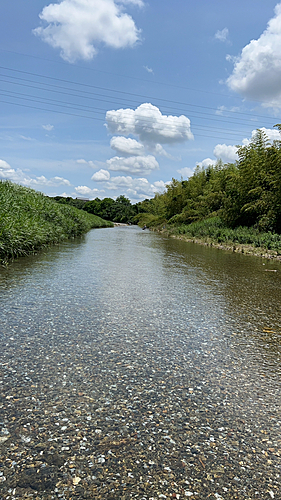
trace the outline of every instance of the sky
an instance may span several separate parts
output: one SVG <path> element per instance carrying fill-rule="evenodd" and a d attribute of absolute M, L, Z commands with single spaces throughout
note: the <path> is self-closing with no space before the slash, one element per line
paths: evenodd
<path fill-rule="evenodd" d="M 59 0 L 52 3 L 47 0 L 11 0 L 2 3 L 0 21 L 0 179 L 7 179 L 52 196 L 60 195 L 91 199 L 124 195 L 135 203 L 162 192 L 171 178 L 186 179 L 192 175 L 197 165 L 205 167 L 218 161 L 233 162 L 237 159 L 237 146 L 248 144 L 257 128 L 265 130 L 271 140 L 279 139 L 279 133 L 273 126 L 280 122 L 281 92 L 281 4 L 271 0 L 196 0 Z"/>

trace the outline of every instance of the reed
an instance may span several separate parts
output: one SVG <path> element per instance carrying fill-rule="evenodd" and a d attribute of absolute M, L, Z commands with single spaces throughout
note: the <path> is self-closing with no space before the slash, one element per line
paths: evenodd
<path fill-rule="evenodd" d="M 11 259 L 30 254 L 52 244 L 56 244 L 64 240 L 78 236 L 88 231 L 92 228 L 107 227 L 114 226 L 111 222 L 106 221 L 97 216 L 88 213 L 71 206 L 60 204 L 52 200 L 43 194 L 32 189 L 28 188 L 6 181 L 0 181 L 0 261 L 4 263 Z"/>

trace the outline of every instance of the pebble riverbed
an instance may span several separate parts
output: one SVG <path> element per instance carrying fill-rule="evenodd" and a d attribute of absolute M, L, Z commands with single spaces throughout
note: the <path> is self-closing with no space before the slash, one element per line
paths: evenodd
<path fill-rule="evenodd" d="M 214 278 L 208 266 L 209 280 L 193 266 L 175 255 L 175 250 L 183 252 L 183 244 L 161 240 L 158 236 L 120 228 L 91 232 L 84 243 L 64 247 L 26 261 L 12 264 L 16 278 L 10 269 L 2 271 L 0 446 L 0 499 L 101 499 L 124 500 L 133 498 L 146 500 L 171 499 L 226 500 L 281 499 L 281 465 L 280 362 L 280 326 L 275 315 L 275 323 L 249 321 L 249 313 L 234 318 L 229 312 L 229 302 L 220 296 L 218 280 L 211 291 L 209 286 Z M 110 266 L 107 261 L 119 244 L 119 256 L 129 239 L 131 247 L 126 250 L 137 259 L 148 259 L 146 270 L 138 271 L 137 260 L 124 264 L 124 254 Z M 210 255 L 218 250 L 200 249 L 201 255 Z M 110 250 L 105 248 L 109 233 L 112 240 Z M 266 273 L 266 280 L 275 280 L 275 274 Z M 240 263 L 249 257 L 238 256 Z M 263 347 L 257 344 L 262 337 Z"/>

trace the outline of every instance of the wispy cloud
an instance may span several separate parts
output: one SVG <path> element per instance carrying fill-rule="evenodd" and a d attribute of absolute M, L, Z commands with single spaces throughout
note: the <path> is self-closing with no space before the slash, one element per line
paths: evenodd
<path fill-rule="evenodd" d="M 228 38 L 229 32 L 228 28 L 224 28 L 223 30 L 218 30 L 215 35 L 215 39 L 220 40 L 218 41 L 224 42 L 228 41 Z"/>
<path fill-rule="evenodd" d="M 42 128 L 47 131 L 49 132 L 53 130 L 54 129 L 54 125 L 48 124 L 46 125 L 42 125 Z"/>
<path fill-rule="evenodd" d="M 144 69 L 149 73 L 154 74 L 154 73 L 153 69 L 148 67 L 149 66 L 144 66 Z"/>

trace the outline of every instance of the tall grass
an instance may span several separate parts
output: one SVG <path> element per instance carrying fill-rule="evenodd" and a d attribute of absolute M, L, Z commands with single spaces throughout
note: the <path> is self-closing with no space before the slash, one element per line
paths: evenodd
<path fill-rule="evenodd" d="M 227 244 L 235 244 L 250 245 L 257 248 L 259 247 L 264 249 L 277 251 L 276 252 L 281 254 L 281 235 L 270 232 L 259 232 L 256 228 L 240 227 L 242 226 L 232 229 L 225 226 L 219 217 L 215 217 L 186 225 L 181 225 L 176 227 L 172 227 L 170 231 L 173 234 L 184 234 L 193 238 L 209 239 L 218 243 Z"/>
<path fill-rule="evenodd" d="M 113 226 L 113 224 L 98 217 L 80 210 L 68 205 L 62 205 L 50 199 L 41 193 L 25 187 L 6 181 L 0 181 L 0 261 L 4 261 L 32 253 L 48 245 L 57 243 L 72 237 L 78 236 L 86 232 L 92 228 Z"/>

